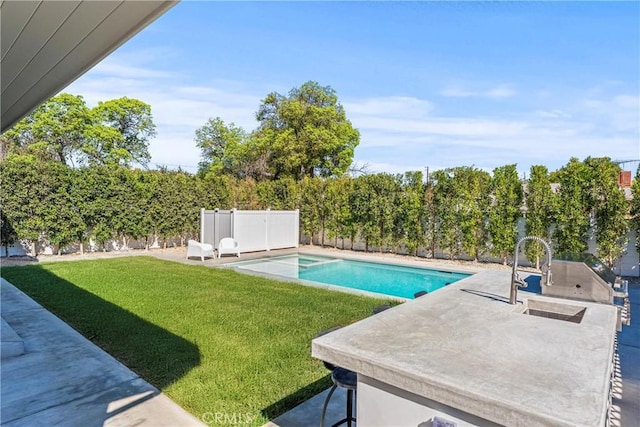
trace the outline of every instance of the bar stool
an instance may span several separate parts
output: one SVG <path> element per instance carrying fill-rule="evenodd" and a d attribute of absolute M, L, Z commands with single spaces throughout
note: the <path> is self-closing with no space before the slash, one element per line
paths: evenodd
<path fill-rule="evenodd" d="M 347 390 L 346 417 L 331 426 L 336 427 L 347 422 L 347 427 L 351 427 L 356 420 L 353 414 L 353 406 L 355 399 L 355 394 L 357 386 L 357 373 L 344 368 L 336 366 L 328 362 L 323 361 L 324 366 L 333 374 L 331 376 L 333 384 L 325 400 L 322 411 L 320 422 L 320 427 L 324 427 L 325 418 L 329 402 L 337 387 L 341 387 Z M 318 337 L 334 331 L 341 328 L 338 326 L 318 333 L 315 337 Z"/>
<path fill-rule="evenodd" d="M 344 368 L 336 367 L 332 372 L 332 380 L 334 384 L 328 394 L 324 403 L 320 423 L 320 427 L 324 427 L 324 423 L 327 409 L 330 400 L 337 387 L 341 387 L 347 390 L 346 409 L 346 416 L 342 419 L 331 426 L 332 427 L 336 427 L 347 422 L 347 426 L 350 427 L 356 422 L 356 418 L 353 415 L 353 406 L 355 399 L 355 393 L 357 389 L 357 374 L 354 372 Z"/>

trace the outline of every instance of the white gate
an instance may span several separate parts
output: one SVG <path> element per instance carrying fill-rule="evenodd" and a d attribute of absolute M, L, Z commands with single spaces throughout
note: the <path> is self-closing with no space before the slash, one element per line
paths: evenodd
<path fill-rule="evenodd" d="M 209 210 L 201 209 L 201 229 L 200 238 L 201 242 L 212 244 L 216 250 L 221 239 L 227 237 L 232 237 L 237 241 L 241 252 L 249 252 L 298 247 L 299 225 L 299 210 L 291 211 L 273 211 L 269 209 L 260 211 L 240 210 Z"/>

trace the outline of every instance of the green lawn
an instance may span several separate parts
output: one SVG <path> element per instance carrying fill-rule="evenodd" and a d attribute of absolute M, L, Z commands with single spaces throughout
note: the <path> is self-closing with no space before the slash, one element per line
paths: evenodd
<path fill-rule="evenodd" d="M 310 343 L 316 332 L 338 325 L 346 325 L 369 315 L 374 306 L 381 304 L 380 300 L 239 274 L 232 271 L 180 264 L 148 257 L 124 258 L 47 264 L 2 268 L 1 275 L 164 392 L 198 418 L 208 412 L 250 414 L 254 425 L 261 425 L 331 385 L 323 364 L 310 356 Z"/>

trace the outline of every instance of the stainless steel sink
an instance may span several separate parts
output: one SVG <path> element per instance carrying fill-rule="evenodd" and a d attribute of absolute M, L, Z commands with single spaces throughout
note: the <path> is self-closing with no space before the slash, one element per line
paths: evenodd
<path fill-rule="evenodd" d="M 518 307 L 518 312 L 527 315 L 569 322 L 579 324 L 582 320 L 587 309 L 586 307 L 538 300 L 527 299 L 523 305 L 523 307 Z"/>

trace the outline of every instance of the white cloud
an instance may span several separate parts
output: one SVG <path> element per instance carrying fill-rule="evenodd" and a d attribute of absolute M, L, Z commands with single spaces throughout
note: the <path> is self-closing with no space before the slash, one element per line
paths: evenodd
<path fill-rule="evenodd" d="M 481 117 L 436 115 L 437 105 L 425 100 L 423 104 L 431 106 L 429 111 L 416 118 L 411 105 L 417 104 L 419 100 L 404 104 L 407 110 L 405 115 L 397 104 L 392 117 L 374 109 L 364 108 L 372 103 L 368 100 L 363 100 L 361 105 L 352 99 L 350 105 L 355 113 L 349 117 L 361 133 L 361 145 L 356 151 L 356 158 L 388 171 L 399 172 L 407 165 L 419 164 L 444 167 L 472 165 L 488 170 L 506 164 L 517 163 L 521 172 L 527 171 L 532 164 L 544 164 L 553 170 L 565 164 L 571 157 L 604 156 L 615 158 L 636 158 L 640 152 L 639 126 L 637 116 L 636 98 L 627 94 L 609 98 L 584 100 L 571 107 L 536 109 L 519 113 Z M 375 105 L 385 105 L 384 99 L 378 99 Z M 386 156 L 380 154 L 384 149 Z"/>
<path fill-rule="evenodd" d="M 175 74 L 171 72 L 155 70 L 147 68 L 123 64 L 118 62 L 105 60 L 97 65 L 92 71 L 92 74 L 130 79 L 149 78 L 169 78 L 175 75 Z"/>
<path fill-rule="evenodd" d="M 636 110 L 640 110 L 640 96 L 623 94 L 624 95 L 620 95 L 613 97 L 613 102 L 619 106 L 625 108 L 635 109 Z"/>
<path fill-rule="evenodd" d="M 354 125 L 369 129 L 373 129 L 381 131 L 407 133 L 417 133 L 433 135 L 451 135 L 463 137 L 494 136 L 492 135 L 508 136 L 512 136 L 521 132 L 526 127 L 525 123 L 508 120 L 482 119 L 459 117 L 445 117 L 433 118 L 421 121 L 420 120 L 408 119 L 367 116 L 368 117 L 353 117 L 352 121 Z"/>
<path fill-rule="evenodd" d="M 605 129 L 610 127 L 618 131 L 634 132 L 638 137 L 640 142 L 640 96 L 629 94 L 620 94 L 612 96 L 598 98 L 590 97 L 584 100 L 579 107 L 583 115 L 593 122 L 605 127 Z"/>
<path fill-rule="evenodd" d="M 409 117 L 414 118 L 420 118 L 428 116 L 433 110 L 433 104 L 428 101 L 412 97 L 390 97 L 368 98 L 344 102 L 343 105 L 348 117 L 359 116 L 377 116 L 382 115 L 388 118 L 397 117 L 405 118 Z"/>
<path fill-rule="evenodd" d="M 457 97 L 461 98 L 470 97 L 474 97 L 496 99 L 508 98 L 516 95 L 516 91 L 508 84 L 502 84 L 497 86 L 482 90 L 470 90 L 457 85 L 448 86 L 440 91 L 440 95 L 447 97 Z"/>
<path fill-rule="evenodd" d="M 534 112 L 534 113 L 540 117 L 544 118 L 559 119 L 566 119 L 571 118 L 570 114 L 562 110 L 558 109 L 555 109 L 551 110 L 538 110 Z"/>
<path fill-rule="evenodd" d="M 499 86 L 501 87 L 496 87 L 489 90 L 484 93 L 484 96 L 490 98 L 506 98 L 514 96 L 516 93 L 511 87 L 507 86 Z"/>

